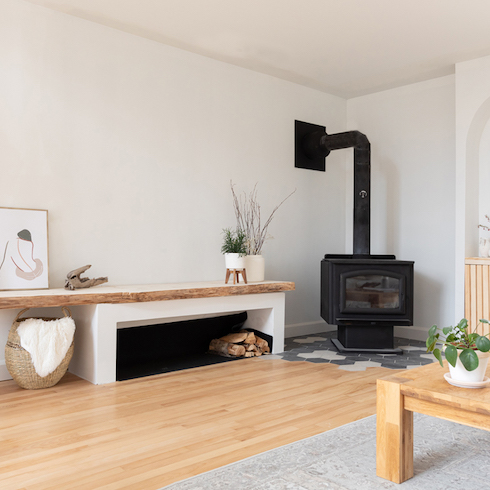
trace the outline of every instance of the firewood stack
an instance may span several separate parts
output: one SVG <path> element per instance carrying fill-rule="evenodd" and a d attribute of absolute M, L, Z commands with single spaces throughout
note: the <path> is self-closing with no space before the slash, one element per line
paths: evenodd
<path fill-rule="evenodd" d="M 270 353 L 270 349 L 267 341 L 261 338 L 254 333 L 246 330 L 243 330 L 238 333 L 232 333 L 224 336 L 218 339 L 214 339 L 210 342 L 209 349 L 210 353 L 216 354 L 227 357 L 252 357 Z"/>

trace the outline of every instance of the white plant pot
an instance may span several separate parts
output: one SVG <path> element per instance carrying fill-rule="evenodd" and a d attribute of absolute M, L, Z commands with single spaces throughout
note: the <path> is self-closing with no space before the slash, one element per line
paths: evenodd
<path fill-rule="evenodd" d="M 451 378 L 456 381 L 471 382 L 482 382 L 484 379 L 487 366 L 488 362 L 490 358 L 490 352 L 484 353 L 476 350 L 479 360 L 479 365 L 475 370 L 471 371 L 467 371 L 461 362 L 459 358 L 460 351 L 458 349 L 458 358 L 455 367 L 448 363 Z"/>
<path fill-rule="evenodd" d="M 479 256 L 482 257 L 489 257 L 490 247 L 490 239 L 480 238 L 479 245 Z"/>
<path fill-rule="evenodd" d="M 264 281 L 265 271 L 265 261 L 263 255 L 247 255 L 245 258 L 245 264 L 247 279 L 248 282 L 260 282 Z"/>
<path fill-rule="evenodd" d="M 236 253 L 229 253 L 225 254 L 225 264 L 227 269 L 244 269 L 245 267 L 245 256 L 241 256 L 240 254 Z"/>

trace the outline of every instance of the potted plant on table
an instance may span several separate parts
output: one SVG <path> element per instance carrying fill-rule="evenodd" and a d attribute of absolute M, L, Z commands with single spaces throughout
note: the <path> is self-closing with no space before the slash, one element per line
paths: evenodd
<path fill-rule="evenodd" d="M 451 379 L 457 381 L 478 383 L 484 380 L 486 368 L 490 355 L 490 340 L 486 337 L 490 334 L 481 335 L 476 332 L 471 332 L 467 319 L 462 319 L 457 325 L 442 328 L 442 332 L 446 338 L 440 340 L 440 329 L 434 324 L 429 330 L 428 337 L 426 343 L 428 353 L 432 352 L 441 365 L 443 367 L 441 349 L 435 345 L 442 344 L 446 360 L 448 361 Z M 487 320 L 481 319 L 479 324 L 490 324 Z"/>
<path fill-rule="evenodd" d="M 246 238 L 246 253 L 245 264 L 248 281 L 253 282 L 260 282 L 264 280 L 264 272 L 265 266 L 264 259 L 262 255 L 262 248 L 265 242 L 269 237 L 268 232 L 268 228 L 276 212 L 279 208 L 296 190 L 292 192 L 285 198 L 274 208 L 265 222 L 261 222 L 261 208 L 258 202 L 256 184 L 248 196 L 244 193 L 238 197 L 235 192 L 233 183 L 230 182 L 237 225 L 237 229 L 244 231 Z"/>
<path fill-rule="evenodd" d="M 241 229 L 233 230 L 228 228 L 223 230 L 223 234 L 224 236 L 221 251 L 225 256 L 225 260 L 226 268 L 231 270 L 234 269 L 236 270 L 245 268 L 246 242 L 246 235 Z"/>

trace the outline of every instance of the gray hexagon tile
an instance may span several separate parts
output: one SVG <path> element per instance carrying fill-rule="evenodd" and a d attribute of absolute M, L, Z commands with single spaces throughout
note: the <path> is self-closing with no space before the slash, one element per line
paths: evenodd
<path fill-rule="evenodd" d="M 330 339 L 337 337 L 337 331 L 330 331 L 314 336 L 308 335 L 285 339 L 284 353 L 261 357 L 265 359 L 282 359 L 286 361 L 293 362 L 330 363 L 339 366 L 339 369 L 350 371 L 363 371 L 369 367 L 383 367 L 391 369 L 410 369 L 437 361 L 432 354 L 427 354 L 425 342 L 401 338 L 395 338 L 395 347 L 402 350 L 402 354 L 354 353 L 339 353 Z"/>
<path fill-rule="evenodd" d="M 331 360 L 344 360 L 345 358 L 346 357 L 336 352 L 329 350 L 315 350 L 315 351 L 308 353 L 297 353 L 298 357 L 309 358 L 321 358 Z"/>
<path fill-rule="evenodd" d="M 357 361 L 353 363 L 355 364 L 346 365 L 342 365 L 337 368 L 340 369 L 350 371 L 364 371 L 369 367 L 381 367 L 381 363 L 377 362 L 367 361 Z"/>

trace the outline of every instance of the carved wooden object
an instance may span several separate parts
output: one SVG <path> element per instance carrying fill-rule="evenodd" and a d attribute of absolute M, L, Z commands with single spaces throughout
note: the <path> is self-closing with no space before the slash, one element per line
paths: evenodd
<path fill-rule="evenodd" d="M 67 274 L 67 278 L 65 282 L 65 289 L 71 290 L 88 288 L 102 284 L 107 282 L 109 278 L 105 277 L 94 278 L 92 279 L 79 277 L 92 266 L 91 265 L 87 265 L 71 271 Z"/>

